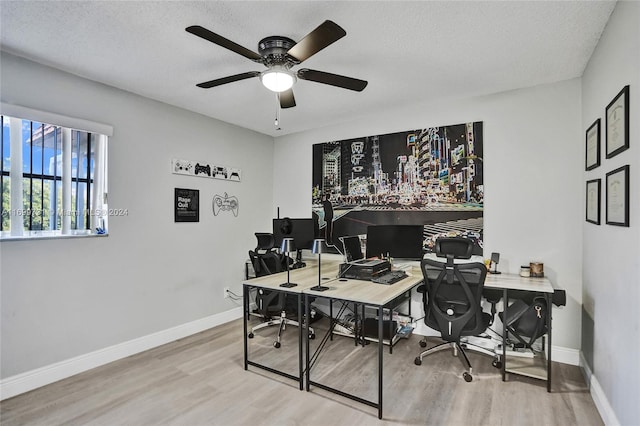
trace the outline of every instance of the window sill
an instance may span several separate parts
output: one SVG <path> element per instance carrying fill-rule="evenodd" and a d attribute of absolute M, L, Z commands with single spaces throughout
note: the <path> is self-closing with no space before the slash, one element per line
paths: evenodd
<path fill-rule="evenodd" d="M 1 232 L 0 235 L 0 242 L 9 241 L 41 240 L 56 239 L 82 238 L 95 237 L 107 237 L 109 234 L 98 234 L 94 232 L 86 230 L 77 230 L 72 232 L 69 234 L 61 234 L 61 231 L 25 231 L 24 235 L 16 236 L 12 236 L 9 231 Z"/>

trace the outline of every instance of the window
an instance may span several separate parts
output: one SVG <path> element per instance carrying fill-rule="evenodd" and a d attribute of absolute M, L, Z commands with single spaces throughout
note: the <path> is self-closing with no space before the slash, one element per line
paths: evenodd
<path fill-rule="evenodd" d="M 2 196 L 0 235 L 2 239 L 106 234 L 108 223 L 106 164 L 107 166 L 107 135 L 95 132 L 60 125 L 53 122 L 38 121 L 3 114 L 7 108 L 3 103 L 3 113 L 0 117 L 2 128 L 0 143 L 2 158 L 0 169 Z M 44 113 L 45 118 L 57 119 L 55 115 Z"/>

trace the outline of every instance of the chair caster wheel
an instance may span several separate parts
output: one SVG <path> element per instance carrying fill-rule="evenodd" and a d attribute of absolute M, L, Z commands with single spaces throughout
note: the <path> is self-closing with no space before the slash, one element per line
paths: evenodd
<path fill-rule="evenodd" d="M 421 365 L 422 363 L 422 359 L 421 361 L 420 357 L 416 357 L 414 361 L 415 366 L 416 365 Z"/>
<path fill-rule="evenodd" d="M 281 346 L 280 342 L 274 342 L 273 346 L 276 348 L 280 348 Z"/>
<path fill-rule="evenodd" d="M 464 374 L 463 372 L 463 377 L 466 382 L 471 382 L 473 378 L 472 375 L 467 372 L 465 372 Z"/>
<path fill-rule="evenodd" d="M 309 334 L 309 339 L 314 340 L 316 336 L 315 337 L 315 333 Z"/>
<path fill-rule="evenodd" d="M 498 360 L 493 360 L 492 365 L 494 367 L 498 369 L 501 369 L 502 367 L 502 362 Z"/>
<path fill-rule="evenodd" d="M 249 337 L 250 339 L 254 337 L 254 334 L 253 333 L 249 333 L 248 335 L 248 339 Z"/>
<path fill-rule="evenodd" d="M 422 340 L 419 343 L 419 345 L 423 348 L 425 348 L 427 345 L 426 341 Z"/>

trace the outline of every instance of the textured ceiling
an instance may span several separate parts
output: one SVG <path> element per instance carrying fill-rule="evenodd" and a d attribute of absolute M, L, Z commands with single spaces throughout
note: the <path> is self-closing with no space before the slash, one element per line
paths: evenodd
<path fill-rule="evenodd" d="M 276 136 L 337 124 L 364 115 L 428 100 L 467 97 L 554 82 L 581 76 L 615 5 L 613 1 L 445 1 L 352 1 L 236 2 L 144 1 L 2 1 L 0 5 L 1 48 L 5 51 L 97 81 L 263 133 Z M 196 83 L 249 71 L 262 71 L 265 67 L 186 32 L 186 26 L 200 25 L 254 51 L 259 40 L 270 35 L 280 35 L 299 40 L 327 19 L 332 20 L 345 29 L 348 35 L 298 66 L 369 80 L 369 86 L 361 93 L 307 81 L 298 81 L 294 88 L 297 106 L 281 111 L 281 130 L 276 130 L 274 119 L 278 105 L 274 94 L 263 87 L 257 77 L 209 89 L 197 88 Z"/>

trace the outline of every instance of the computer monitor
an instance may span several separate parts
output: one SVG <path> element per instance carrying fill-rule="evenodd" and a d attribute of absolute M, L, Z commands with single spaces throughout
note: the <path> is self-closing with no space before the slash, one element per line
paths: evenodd
<path fill-rule="evenodd" d="M 390 256 L 394 258 L 409 259 L 422 259 L 423 255 L 423 251 L 424 229 L 423 225 L 379 225 L 367 227 L 366 257 Z"/>
<path fill-rule="evenodd" d="M 283 238 L 293 238 L 297 250 L 307 249 L 311 250 L 315 236 L 314 219 L 298 218 L 283 218 L 281 219 L 273 219 L 273 231 L 276 247 L 280 247 Z"/>
<path fill-rule="evenodd" d="M 354 236 L 348 236 L 340 237 L 341 242 L 342 241 L 345 253 L 346 262 L 350 262 L 364 258 L 364 254 L 362 253 L 360 237 L 356 235 Z"/>

